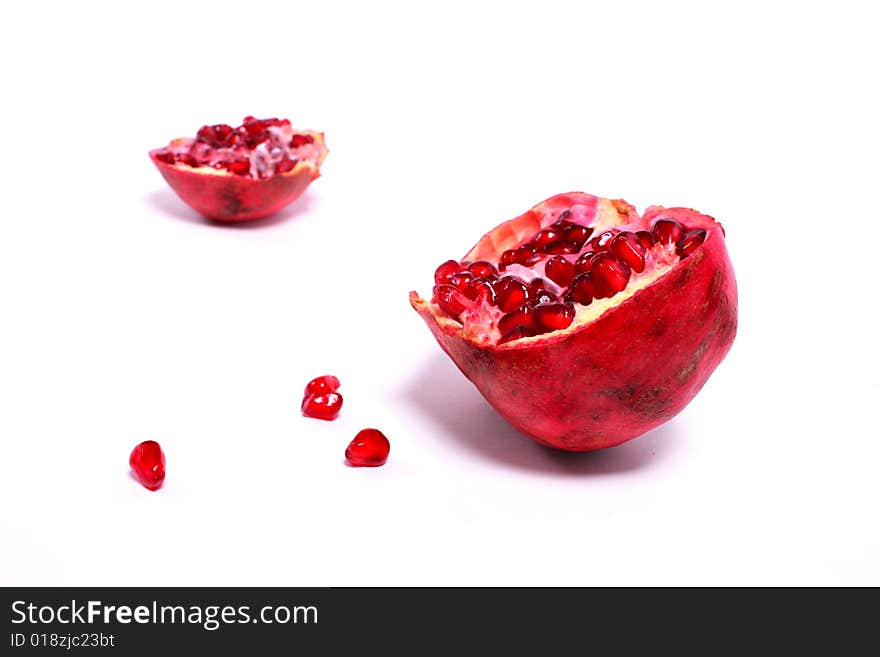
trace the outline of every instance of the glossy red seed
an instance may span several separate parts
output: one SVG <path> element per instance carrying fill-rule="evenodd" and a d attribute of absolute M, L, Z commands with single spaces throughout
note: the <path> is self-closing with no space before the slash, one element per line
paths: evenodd
<path fill-rule="evenodd" d="M 499 345 L 523 338 L 528 337 L 532 337 L 536 334 L 534 330 L 523 326 L 517 326 L 517 327 L 502 335 L 498 342 Z"/>
<path fill-rule="evenodd" d="M 593 232 L 591 228 L 578 225 L 572 225 L 563 232 L 563 240 L 568 243 L 572 244 L 577 247 L 578 252 Z"/>
<path fill-rule="evenodd" d="M 676 252 L 679 257 L 683 259 L 690 255 L 704 242 L 706 235 L 706 231 L 702 229 L 695 229 L 686 232 L 676 243 Z"/>
<path fill-rule="evenodd" d="M 577 245 L 557 240 L 547 245 L 544 250 L 548 254 L 570 254 L 577 253 L 579 249 Z"/>
<path fill-rule="evenodd" d="M 685 231 L 682 225 L 677 221 L 670 219 L 659 219 L 653 223 L 652 233 L 659 243 L 666 244 L 675 243 L 681 238 Z"/>
<path fill-rule="evenodd" d="M 434 277 L 435 284 L 448 284 L 453 276 L 461 270 L 461 265 L 456 260 L 448 260 L 442 264 L 435 270 Z"/>
<path fill-rule="evenodd" d="M 591 273 L 587 272 L 576 276 L 572 282 L 565 299 L 584 305 L 589 305 L 596 296 L 596 288 Z"/>
<path fill-rule="evenodd" d="M 636 232 L 636 235 L 642 245 L 647 249 L 652 248 L 657 242 L 657 241 L 653 234 L 649 231 L 643 231 L 645 230 Z"/>
<path fill-rule="evenodd" d="M 434 287 L 433 292 L 433 301 L 444 311 L 450 315 L 457 318 L 465 309 L 471 306 L 471 302 L 462 292 L 452 285 L 446 284 L 442 284 Z"/>
<path fill-rule="evenodd" d="M 308 144 L 312 144 L 314 141 L 314 137 L 310 135 L 303 135 L 297 134 L 292 137 L 290 145 L 293 148 L 298 148 Z"/>
<path fill-rule="evenodd" d="M 304 395 L 317 394 L 321 393 L 336 392 L 340 386 L 338 378 L 332 375 L 323 375 L 313 379 L 305 386 Z"/>
<path fill-rule="evenodd" d="M 250 171 L 250 160 L 236 160 L 228 163 L 227 168 L 230 172 L 236 175 L 247 175 Z"/>
<path fill-rule="evenodd" d="M 503 335 L 508 333 L 512 330 L 519 326 L 531 329 L 534 328 L 533 308 L 526 303 L 520 308 L 501 317 L 498 322 L 498 330 Z"/>
<path fill-rule="evenodd" d="M 596 253 L 592 251 L 587 251 L 581 254 L 574 264 L 574 271 L 576 276 L 582 273 L 589 272 L 591 268 L 591 262 L 592 258 Z"/>
<path fill-rule="evenodd" d="M 536 277 L 527 284 L 527 288 L 529 293 L 529 298 L 531 298 L 537 294 L 541 291 L 546 290 L 547 286 L 547 281 L 540 277 Z"/>
<path fill-rule="evenodd" d="M 350 443 L 345 451 L 345 457 L 348 464 L 354 467 L 377 467 L 385 464 L 390 452 L 390 443 L 384 434 L 379 430 L 370 428 L 361 430 Z"/>
<path fill-rule="evenodd" d="M 629 280 L 631 272 L 628 266 L 607 252 L 602 252 L 593 257 L 591 264 L 591 271 L 593 279 L 597 286 L 597 292 L 602 292 L 604 296 L 612 296 L 625 288 Z"/>
<path fill-rule="evenodd" d="M 297 164 L 298 160 L 291 159 L 285 155 L 282 160 L 277 163 L 275 167 L 275 174 L 285 173 L 292 170 Z"/>
<path fill-rule="evenodd" d="M 626 264 L 635 272 L 640 273 L 644 271 L 645 265 L 645 256 L 646 250 L 639 240 L 635 233 L 628 231 L 624 231 L 615 236 L 611 241 L 609 245 L 609 252 L 616 256 L 620 260 Z"/>
<path fill-rule="evenodd" d="M 481 300 L 490 305 L 495 305 L 496 301 L 496 295 L 493 281 L 489 278 L 478 278 L 471 282 L 469 289 L 464 295 L 473 300 Z"/>
<path fill-rule="evenodd" d="M 545 264 L 545 276 L 561 287 L 567 287 L 573 279 L 575 274 L 575 268 L 573 264 L 560 255 L 550 257 Z"/>
<path fill-rule="evenodd" d="M 468 285 L 476 278 L 470 271 L 460 271 L 452 276 L 448 283 L 463 292 L 467 291 Z"/>
<path fill-rule="evenodd" d="M 337 417 L 342 407 L 343 399 L 339 393 L 333 392 L 328 393 L 308 394 L 303 399 L 301 408 L 304 415 L 308 417 L 325 420 L 332 420 Z"/>
<path fill-rule="evenodd" d="M 155 158 L 163 162 L 170 164 L 174 164 L 177 158 L 175 154 L 169 151 L 163 151 L 155 154 Z"/>
<path fill-rule="evenodd" d="M 606 250 L 616 233 L 612 230 L 607 230 L 594 237 L 590 242 L 591 248 L 595 251 L 602 251 Z"/>
<path fill-rule="evenodd" d="M 506 267 L 516 263 L 517 261 L 517 250 L 511 249 L 503 252 L 499 260 L 499 267 L 502 271 Z"/>
<path fill-rule="evenodd" d="M 543 303 L 547 303 L 554 302 L 558 300 L 557 296 L 552 292 L 547 290 L 538 290 L 535 294 L 531 295 L 530 303 L 538 304 Z"/>
<path fill-rule="evenodd" d="M 499 274 L 498 273 L 497 269 L 493 264 L 486 261 L 477 261 L 468 264 L 467 268 L 476 278 Z"/>
<path fill-rule="evenodd" d="M 535 306 L 533 312 L 535 325 L 540 329 L 547 331 L 559 330 L 567 328 L 573 321 L 575 314 L 574 308 L 571 304 L 561 303 L 542 303 Z"/>
<path fill-rule="evenodd" d="M 528 290 L 525 284 L 518 280 L 510 277 L 503 277 L 496 287 L 496 297 L 498 308 L 504 312 L 510 312 L 522 306 L 529 297 Z"/>
<path fill-rule="evenodd" d="M 156 490 L 161 487 L 164 481 L 166 465 L 165 456 L 159 444 L 151 439 L 137 445 L 130 454 L 129 463 L 133 474 L 140 484 L 150 490 Z"/>
<path fill-rule="evenodd" d="M 526 266 L 530 266 L 538 262 L 542 256 L 539 252 L 536 247 L 530 244 L 526 244 L 519 247 L 516 251 L 516 263 Z"/>
<path fill-rule="evenodd" d="M 540 250 L 547 246 L 550 243 L 558 240 L 560 236 L 559 232 L 551 228 L 547 228 L 538 232 L 535 236 L 532 241 L 536 249 Z"/>
<path fill-rule="evenodd" d="M 564 210 L 559 216 L 553 225 L 558 227 L 561 226 L 564 228 L 570 223 L 568 221 L 572 214 L 570 210 Z"/>

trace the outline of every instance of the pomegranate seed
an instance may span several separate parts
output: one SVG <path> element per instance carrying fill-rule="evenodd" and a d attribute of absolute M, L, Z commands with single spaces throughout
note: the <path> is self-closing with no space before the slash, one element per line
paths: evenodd
<path fill-rule="evenodd" d="M 603 252 L 593 257 L 591 263 L 591 271 L 594 282 L 597 284 L 597 291 L 606 292 L 603 296 L 612 296 L 625 288 L 629 280 L 631 272 L 629 267 L 609 253 Z M 602 290 L 598 289 L 601 285 Z"/>
<path fill-rule="evenodd" d="M 590 241 L 590 246 L 597 251 L 603 251 L 607 249 L 611 241 L 615 235 L 615 231 L 609 230 L 601 233 Z"/>
<path fill-rule="evenodd" d="M 336 392 L 340 386 L 340 383 L 337 377 L 330 375 L 324 375 L 315 378 L 310 381 L 305 388 L 304 395 L 329 393 L 330 392 Z"/>
<path fill-rule="evenodd" d="M 575 275 L 590 271 L 592 257 L 597 254 L 592 251 L 586 251 L 574 262 L 574 269 Z"/>
<path fill-rule="evenodd" d="M 706 231 L 702 229 L 696 229 L 686 232 L 676 243 L 676 252 L 679 257 L 683 259 L 691 254 L 704 242 L 706 235 Z"/>
<path fill-rule="evenodd" d="M 461 270 L 461 266 L 456 260 L 448 260 L 442 264 L 435 270 L 434 277 L 435 284 L 448 284 L 453 276 Z"/>
<path fill-rule="evenodd" d="M 541 256 L 535 247 L 529 244 L 527 244 L 520 247 L 516 250 L 516 262 L 524 266 L 531 266 L 540 260 Z"/>
<path fill-rule="evenodd" d="M 469 271 L 461 271 L 451 276 L 449 283 L 464 293 L 467 290 L 468 286 L 476 277 Z"/>
<path fill-rule="evenodd" d="M 165 456 L 158 442 L 148 440 L 137 445 L 130 454 L 129 464 L 136 479 L 145 487 L 150 490 L 156 490 L 162 486 L 165 476 Z"/>
<path fill-rule="evenodd" d="M 511 277 L 504 277 L 499 281 L 499 285 L 496 286 L 497 304 L 500 310 L 504 312 L 510 312 L 522 306 L 528 300 L 529 296 L 528 290 L 525 284 L 518 280 Z"/>
<path fill-rule="evenodd" d="M 492 264 L 486 261 L 476 261 L 467 265 L 467 269 L 477 278 L 498 274 L 497 268 Z"/>
<path fill-rule="evenodd" d="M 659 219 L 653 223 L 652 233 L 659 243 L 666 244 L 675 243 L 681 238 L 685 231 L 680 223 L 671 219 Z"/>
<path fill-rule="evenodd" d="M 469 284 L 469 289 L 464 293 L 468 298 L 474 300 L 480 299 L 490 305 L 496 305 L 496 295 L 493 281 L 486 277 L 476 279 Z"/>
<path fill-rule="evenodd" d="M 523 338 L 528 337 L 532 337 L 536 334 L 534 330 L 523 326 L 518 326 L 510 331 L 502 335 L 498 342 L 499 345 Z"/>
<path fill-rule="evenodd" d="M 293 148 L 298 148 L 308 144 L 312 144 L 314 140 L 313 136 L 309 135 L 303 135 L 297 134 L 292 137 L 290 145 Z"/>
<path fill-rule="evenodd" d="M 591 273 L 586 272 L 576 276 L 572 282 L 565 299 L 584 305 L 589 305 L 596 296 L 596 288 Z"/>
<path fill-rule="evenodd" d="M 575 274 L 575 268 L 573 264 L 560 255 L 557 255 L 550 258 L 545 264 L 545 275 L 556 284 L 562 287 L 567 287 L 571 282 Z"/>
<path fill-rule="evenodd" d="M 545 248 L 546 253 L 555 255 L 558 254 L 570 254 L 577 253 L 579 249 L 577 245 L 557 240 L 548 244 Z"/>
<path fill-rule="evenodd" d="M 536 277 L 527 284 L 527 288 L 529 293 L 529 298 L 531 298 L 535 295 L 544 290 L 546 290 L 547 285 L 547 281 L 540 277 Z"/>
<path fill-rule="evenodd" d="M 653 234 L 649 231 L 643 231 L 638 231 L 636 235 L 643 246 L 647 249 L 651 249 L 657 242 L 657 241 Z"/>
<path fill-rule="evenodd" d="M 516 310 L 501 317 L 498 322 L 498 330 L 503 335 L 508 333 L 515 328 L 519 326 L 531 329 L 534 328 L 534 319 L 532 307 L 527 304 Z"/>
<path fill-rule="evenodd" d="M 590 228 L 578 225 L 573 225 L 566 229 L 563 235 L 564 241 L 577 247 L 577 252 L 581 249 L 583 245 L 591 235 L 593 231 Z"/>
<path fill-rule="evenodd" d="M 236 175 L 247 175 L 250 171 L 250 160 L 235 160 L 227 164 L 227 170 Z"/>
<path fill-rule="evenodd" d="M 384 434 L 376 429 L 363 429 L 358 433 L 345 450 L 346 461 L 353 467 L 377 467 L 385 464 L 390 452 L 390 443 Z"/>
<path fill-rule="evenodd" d="M 609 246 L 609 252 L 616 256 L 620 260 L 626 264 L 635 272 L 640 273 L 644 271 L 645 265 L 645 256 L 646 250 L 634 233 L 628 231 L 624 231 L 615 236 L 612 240 Z"/>
<path fill-rule="evenodd" d="M 571 325 L 575 316 L 575 312 L 572 305 L 564 303 L 540 303 L 534 307 L 534 322 L 540 328 L 549 331 L 564 329 Z"/>
<path fill-rule="evenodd" d="M 554 302 L 558 300 L 556 295 L 552 292 L 544 289 L 538 291 L 532 296 L 531 303 L 537 304 L 544 303 L 549 303 Z"/>
<path fill-rule="evenodd" d="M 533 239 L 533 243 L 537 249 L 541 250 L 550 243 L 558 240 L 560 236 L 559 233 L 551 228 L 547 228 L 538 232 Z"/>
<path fill-rule="evenodd" d="M 155 154 L 155 158 L 159 160 L 168 164 L 174 164 L 176 160 L 176 155 L 169 151 L 164 151 Z"/>
<path fill-rule="evenodd" d="M 503 252 L 499 261 L 499 267 L 502 271 L 506 267 L 516 263 L 517 261 L 517 251 L 513 249 Z"/>
<path fill-rule="evenodd" d="M 342 406 L 343 400 L 342 396 L 335 392 L 327 392 L 329 393 L 307 394 L 303 399 L 301 408 L 304 415 L 308 417 L 325 420 L 334 420 L 338 415 Z"/>
<path fill-rule="evenodd" d="M 433 291 L 434 297 L 434 302 L 443 310 L 450 315 L 456 318 L 467 308 L 471 306 L 471 301 L 458 289 L 452 285 L 442 284 L 434 287 Z"/>
<path fill-rule="evenodd" d="M 285 173 L 291 170 L 295 167 L 299 160 L 291 159 L 285 155 L 281 161 L 276 164 L 275 169 L 276 174 L 281 173 Z"/>

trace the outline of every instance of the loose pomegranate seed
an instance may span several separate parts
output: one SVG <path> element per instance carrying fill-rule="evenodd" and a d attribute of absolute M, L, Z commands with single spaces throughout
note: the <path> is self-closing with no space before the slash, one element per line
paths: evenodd
<path fill-rule="evenodd" d="M 353 467 L 376 467 L 385 464 L 390 452 L 390 443 L 384 434 L 376 429 L 363 429 L 358 433 L 345 450 L 346 461 Z"/>
<path fill-rule="evenodd" d="M 467 269 L 477 278 L 490 276 L 498 274 L 497 268 L 492 264 L 486 261 L 476 261 L 467 265 Z"/>
<path fill-rule="evenodd" d="M 589 305 L 596 296 L 596 288 L 590 272 L 585 272 L 576 276 L 572 282 L 565 299 L 576 302 L 582 305 Z"/>
<path fill-rule="evenodd" d="M 642 230 L 637 232 L 636 235 L 643 246 L 647 249 L 651 249 L 657 242 L 656 238 L 654 236 L 650 231 L 646 231 Z"/>
<path fill-rule="evenodd" d="M 456 260 L 448 260 L 442 264 L 435 270 L 434 277 L 435 284 L 448 284 L 453 276 L 461 270 L 461 266 Z"/>
<path fill-rule="evenodd" d="M 575 312 L 572 305 L 563 303 L 540 303 L 534 307 L 534 323 L 540 328 L 546 331 L 550 331 L 564 329 L 571 325 L 575 316 Z"/>
<path fill-rule="evenodd" d="M 508 333 L 518 326 L 521 326 L 529 329 L 534 328 L 534 320 L 532 307 L 526 304 L 520 308 L 501 317 L 498 322 L 498 330 L 503 335 Z"/>
<path fill-rule="evenodd" d="M 602 252 L 593 257 L 591 264 L 591 271 L 595 284 L 603 289 L 597 291 L 605 292 L 604 296 L 612 296 L 625 288 L 629 280 L 631 272 L 628 266 L 607 252 Z"/>
<path fill-rule="evenodd" d="M 295 134 L 292 138 L 290 145 L 293 148 L 298 148 L 308 144 L 312 144 L 314 140 L 313 136 L 307 135 Z"/>
<path fill-rule="evenodd" d="M 591 270 L 591 263 L 592 257 L 597 254 L 592 251 L 587 251 L 581 254 L 574 264 L 574 273 L 577 275 Z"/>
<path fill-rule="evenodd" d="M 671 219 L 659 219 L 653 223 L 652 233 L 659 243 L 666 244 L 675 243 L 681 238 L 685 231 L 680 223 Z"/>
<path fill-rule="evenodd" d="M 525 284 L 518 280 L 511 277 L 503 277 L 495 288 L 497 304 L 500 310 L 504 312 L 510 312 L 522 306 L 528 300 L 529 296 L 528 290 Z"/>
<path fill-rule="evenodd" d="M 686 232 L 676 243 L 676 252 L 679 257 L 683 259 L 691 254 L 704 242 L 706 235 L 706 231 L 702 229 L 696 229 Z"/>
<path fill-rule="evenodd" d="M 591 248 L 596 251 L 603 251 L 607 249 L 611 241 L 615 235 L 615 231 L 609 230 L 601 233 L 590 241 Z"/>
<path fill-rule="evenodd" d="M 488 278 L 478 278 L 471 282 L 468 289 L 464 294 L 470 299 L 475 300 L 480 299 L 491 305 L 496 305 L 496 295 L 493 281 Z"/>
<path fill-rule="evenodd" d="M 461 291 L 465 293 L 469 285 L 476 277 L 469 271 L 460 271 L 452 276 L 449 281 L 449 283 Z"/>
<path fill-rule="evenodd" d="M 498 340 L 498 345 L 527 337 L 532 337 L 536 335 L 535 330 L 521 326 L 517 326 L 517 327 L 506 333 Z"/>
<path fill-rule="evenodd" d="M 137 445 L 131 453 L 129 463 L 135 478 L 145 487 L 150 490 L 156 490 L 162 486 L 165 476 L 165 456 L 158 442 L 148 440 Z"/>
<path fill-rule="evenodd" d="M 573 264 L 560 255 L 557 255 L 550 258 L 545 264 L 545 275 L 551 280 L 562 287 L 567 287 L 571 282 L 575 274 L 575 268 Z"/>
<path fill-rule="evenodd" d="M 639 240 L 635 233 L 624 231 L 615 236 L 611 241 L 609 248 L 609 252 L 628 265 L 634 271 L 638 273 L 644 272 L 645 264 L 645 256 L 646 250 Z"/>
<path fill-rule="evenodd" d="M 552 242 L 557 241 L 560 237 L 559 233 L 551 228 L 547 228 L 540 231 L 536 234 L 532 241 L 537 249 L 542 249 Z"/>
<path fill-rule="evenodd" d="M 443 310 L 450 315 L 457 318 L 466 308 L 470 307 L 470 301 L 462 292 L 452 285 L 442 284 L 434 287 L 434 302 Z"/>
<path fill-rule="evenodd" d="M 327 392 L 329 393 L 307 394 L 303 399 L 301 408 L 304 415 L 308 417 L 325 420 L 332 420 L 337 417 L 341 409 L 343 403 L 343 399 L 341 395 L 335 392 Z"/>
<path fill-rule="evenodd" d="M 590 228 L 578 225 L 573 225 L 565 230 L 563 237 L 564 241 L 574 245 L 578 251 L 582 248 L 583 244 L 587 241 L 593 232 Z"/>
<path fill-rule="evenodd" d="M 305 388 L 304 395 L 329 393 L 330 392 L 336 392 L 340 386 L 340 383 L 337 377 L 330 375 L 324 375 L 315 378 L 310 381 Z"/>

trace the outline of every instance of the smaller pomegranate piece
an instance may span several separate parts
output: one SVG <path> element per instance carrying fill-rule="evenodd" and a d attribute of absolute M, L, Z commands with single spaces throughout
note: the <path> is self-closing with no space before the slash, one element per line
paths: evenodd
<path fill-rule="evenodd" d="M 162 487 L 165 477 L 165 457 L 160 445 L 156 441 L 148 440 L 137 445 L 131 453 L 129 461 L 132 472 L 137 480 L 148 490 L 154 491 Z"/>
<path fill-rule="evenodd" d="M 330 375 L 324 375 L 315 378 L 310 381 L 305 388 L 304 395 L 321 394 L 333 392 L 336 392 L 340 386 L 340 383 L 337 377 Z"/>
<path fill-rule="evenodd" d="M 304 415 L 308 417 L 330 421 L 336 419 L 341 409 L 343 402 L 342 396 L 336 392 L 331 392 L 327 393 L 308 394 L 304 397 L 301 408 Z"/>
<path fill-rule="evenodd" d="M 350 443 L 345 451 L 345 459 L 352 467 L 377 467 L 385 464 L 390 452 L 390 443 L 384 434 L 376 429 L 368 428 L 360 431 Z"/>

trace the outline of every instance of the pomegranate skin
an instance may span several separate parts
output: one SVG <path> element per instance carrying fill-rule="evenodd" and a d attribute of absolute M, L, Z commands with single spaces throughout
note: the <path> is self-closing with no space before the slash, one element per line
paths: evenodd
<path fill-rule="evenodd" d="M 569 451 L 588 451 L 614 446 L 641 435 L 674 417 L 693 399 L 732 346 L 737 326 L 737 291 L 733 269 L 725 247 L 723 227 L 708 216 L 686 208 L 649 207 L 640 219 L 630 205 L 577 192 L 555 196 L 485 235 L 462 261 L 495 257 L 520 238 L 550 224 L 560 211 L 575 203 L 595 207 L 598 223 L 639 221 L 647 230 L 658 217 L 672 218 L 692 228 L 706 229 L 706 240 L 696 252 L 669 268 L 662 276 L 589 323 L 529 340 L 500 345 L 480 344 L 466 336 L 458 323 L 436 314 L 430 303 L 411 291 L 410 302 L 425 321 L 442 348 L 494 408 L 515 427 L 542 445 Z"/>
<path fill-rule="evenodd" d="M 196 168 L 180 164 L 170 164 L 156 158 L 156 154 L 163 149 L 155 149 L 149 152 L 150 158 L 168 184 L 182 201 L 204 216 L 215 221 L 228 223 L 248 221 L 265 217 L 282 209 L 300 197 L 311 183 L 320 176 L 320 167 L 328 153 L 322 132 L 298 130 L 296 134 L 311 135 L 319 152 L 317 165 L 307 161 L 300 161 L 289 171 L 262 180 L 205 167 Z"/>

